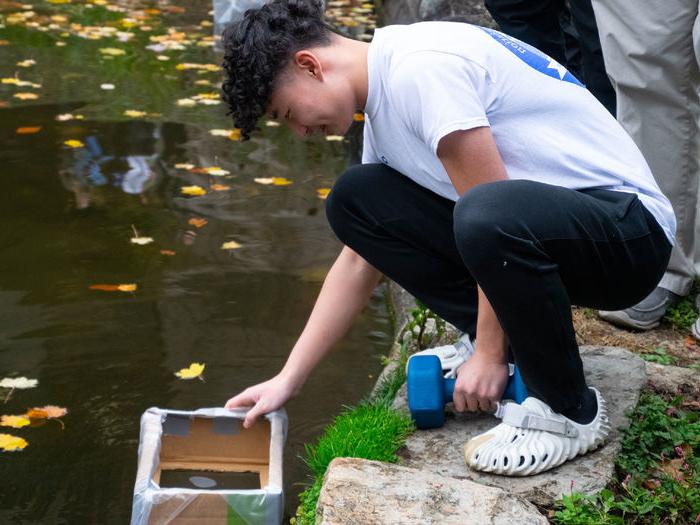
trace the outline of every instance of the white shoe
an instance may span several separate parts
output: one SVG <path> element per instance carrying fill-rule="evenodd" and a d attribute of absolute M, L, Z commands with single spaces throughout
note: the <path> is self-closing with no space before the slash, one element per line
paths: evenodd
<path fill-rule="evenodd" d="M 590 388 L 596 395 L 598 410 L 595 418 L 589 424 L 580 424 L 552 411 L 548 404 L 530 396 L 520 405 L 514 403 L 500 404 L 496 414 L 503 422 L 487 432 L 473 438 L 465 444 L 464 452 L 466 465 L 475 470 L 510 476 L 524 476 L 536 474 L 557 467 L 563 463 L 598 447 L 604 442 L 610 430 L 605 401 L 596 389 Z"/>
<path fill-rule="evenodd" d="M 430 348 L 415 353 L 410 356 L 409 360 L 415 356 L 436 355 L 440 360 L 444 378 L 447 379 L 455 378 L 459 367 L 471 357 L 475 351 L 468 334 L 464 333 L 455 344 Z M 405 370 L 408 371 L 408 361 Z"/>

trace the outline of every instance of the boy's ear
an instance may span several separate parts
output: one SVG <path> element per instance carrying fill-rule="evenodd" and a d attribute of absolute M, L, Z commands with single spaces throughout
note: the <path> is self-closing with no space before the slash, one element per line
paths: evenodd
<path fill-rule="evenodd" d="M 322 80 L 323 78 L 323 71 L 321 63 L 319 59 L 315 54 L 308 50 L 300 50 L 295 53 L 293 61 L 296 67 L 300 69 L 304 75 L 308 75 L 317 79 Z"/>

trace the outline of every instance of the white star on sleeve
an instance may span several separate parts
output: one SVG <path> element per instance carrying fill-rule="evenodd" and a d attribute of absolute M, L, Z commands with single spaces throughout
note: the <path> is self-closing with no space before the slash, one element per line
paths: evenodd
<path fill-rule="evenodd" d="M 551 58 L 550 61 L 547 67 L 547 69 L 553 69 L 557 71 L 560 78 L 561 79 L 563 79 L 567 72 L 567 69 L 563 66 Z"/>

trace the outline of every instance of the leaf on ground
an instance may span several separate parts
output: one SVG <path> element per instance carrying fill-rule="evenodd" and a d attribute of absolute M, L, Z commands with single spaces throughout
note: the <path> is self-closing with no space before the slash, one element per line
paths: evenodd
<path fill-rule="evenodd" d="M 42 128 L 41 126 L 23 126 L 25 127 L 20 127 L 16 128 L 16 134 L 23 135 L 31 134 L 35 134 L 39 132 Z"/>
<path fill-rule="evenodd" d="M 330 188 L 318 188 L 317 191 L 318 197 L 322 199 L 326 199 L 331 190 Z"/>
<path fill-rule="evenodd" d="M 176 70 L 201 70 L 205 71 L 216 72 L 221 71 L 221 67 L 215 64 L 209 64 L 187 63 L 181 63 L 176 65 Z"/>
<path fill-rule="evenodd" d="M 21 92 L 19 93 L 15 93 L 13 96 L 18 99 L 23 100 L 34 100 L 39 98 L 39 95 L 33 93 L 25 92 Z"/>
<path fill-rule="evenodd" d="M 269 120 L 264 124 L 268 127 L 279 127 L 280 125 L 280 123 L 276 121 L 272 120 Z"/>
<path fill-rule="evenodd" d="M 85 146 L 83 142 L 79 140 L 75 139 L 70 139 L 65 141 L 64 140 L 64 145 L 70 148 L 82 148 Z"/>
<path fill-rule="evenodd" d="M 174 167 L 177 169 L 190 170 L 194 168 L 195 166 L 194 164 L 188 163 L 179 163 L 174 165 Z"/>
<path fill-rule="evenodd" d="M 24 449 L 28 445 L 27 441 L 20 437 L 15 436 L 7 434 L 0 434 L 0 450 L 7 452 L 17 451 Z"/>
<path fill-rule="evenodd" d="M 358 112 L 353 115 L 353 120 L 357 122 L 363 122 L 364 120 L 364 114 Z"/>
<path fill-rule="evenodd" d="M 204 195 L 207 193 L 205 189 L 197 185 L 187 186 L 181 187 L 181 193 L 185 195 L 194 196 L 199 196 Z"/>
<path fill-rule="evenodd" d="M 189 379 L 200 378 L 205 368 L 205 363 L 191 363 L 188 368 L 184 368 L 174 374 L 179 378 L 184 379 Z"/>
<path fill-rule="evenodd" d="M 16 63 L 16 66 L 26 68 L 31 67 L 36 64 L 36 61 L 32 59 L 27 59 Z"/>
<path fill-rule="evenodd" d="M 162 249 L 164 250 L 160 250 L 160 254 L 167 256 L 173 256 L 177 253 L 176 252 L 172 250 Z"/>
<path fill-rule="evenodd" d="M 139 245 L 146 245 L 151 243 L 155 240 L 151 237 L 132 237 L 130 240 L 131 243 Z"/>
<path fill-rule="evenodd" d="M 201 228 L 207 224 L 208 222 L 206 219 L 202 218 L 190 218 L 187 223 L 197 228 Z"/>
<path fill-rule="evenodd" d="M 31 419 L 53 419 L 62 417 L 67 414 L 68 410 L 65 408 L 52 405 L 48 405 L 43 407 L 35 407 L 28 410 L 25 416 Z"/>
<path fill-rule="evenodd" d="M 344 140 L 344 136 L 340 135 L 327 135 L 326 138 L 327 141 L 340 141 Z"/>
<path fill-rule="evenodd" d="M 228 250 L 232 250 L 237 249 L 242 247 L 243 246 L 235 241 L 227 241 L 222 244 L 221 249 Z"/>
<path fill-rule="evenodd" d="M 0 388 L 21 389 L 25 389 L 32 388 L 36 387 L 38 383 L 38 379 L 31 379 L 21 376 L 23 377 L 11 378 L 5 378 L 0 381 Z"/>
<path fill-rule="evenodd" d="M 210 189 L 214 191 L 226 191 L 231 189 L 231 187 L 227 185 L 217 184 L 210 184 Z"/>
<path fill-rule="evenodd" d="M 30 421 L 27 417 L 23 416 L 7 415 L 2 415 L 0 418 L 0 426 L 3 426 L 15 428 L 19 428 L 30 425 Z"/>
<path fill-rule="evenodd" d="M 115 85 L 110 83 L 104 83 L 100 85 L 100 88 L 103 90 L 113 90 L 115 89 Z"/>
<path fill-rule="evenodd" d="M 106 291 L 113 292 L 111 291 L 129 292 L 133 292 L 137 290 L 137 284 L 95 284 L 89 286 L 89 289 L 94 290 L 102 291 Z"/>

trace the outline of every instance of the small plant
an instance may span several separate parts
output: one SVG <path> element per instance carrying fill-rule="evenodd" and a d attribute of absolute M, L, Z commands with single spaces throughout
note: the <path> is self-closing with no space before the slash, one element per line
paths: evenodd
<path fill-rule="evenodd" d="M 423 350 L 432 343 L 433 340 L 438 339 L 445 333 L 445 321 L 417 300 L 417 306 L 409 312 L 410 318 L 406 327 L 406 331 L 415 342 L 419 350 Z M 434 322 L 436 331 L 435 334 L 431 334 L 430 340 L 426 341 L 424 336 L 427 323 L 431 318 Z"/>
<path fill-rule="evenodd" d="M 668 308 L 667 312 L 664 318 L 667 322 L 671 324 L 673 328 L 683 330 L 688 330 L 698 317 L 698 312 L 695 307 L 695 298 L 700 290 L 700 280 L 695 280 L 693 284 L 689 295 L 683 298 L 676 304 Z"/>
<path fill-rule="evenodd" d="M 663 348 L 657 347 L 650 353 L 644 353 L 640 355 L 644 360 L 664 365 L 670 365 L 675 363 L 675 358 L 671 355 Z"/>
<path fill-rule="evenodd" d="M 620 524 L 671 524 L 700 523 L 700 413 L 683 409 L 682 398 L 678 397 L 668 402 L 657 395 L 643 394 L 637 407 L 630 416 L 631 422 L 623 440 L 621 452 L 616 463 L 617 479 L 610 487 L 592 496 L 575 493 L 563 497 L 558 503 L 554 519 L 556 523 L 569 525 Z"/>

